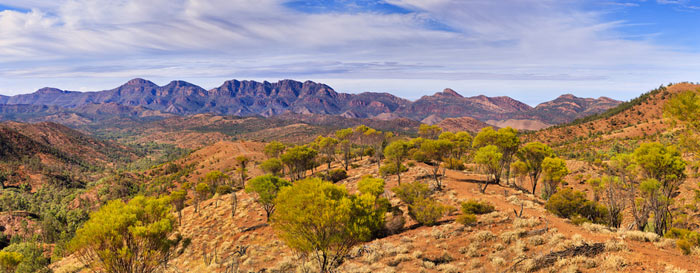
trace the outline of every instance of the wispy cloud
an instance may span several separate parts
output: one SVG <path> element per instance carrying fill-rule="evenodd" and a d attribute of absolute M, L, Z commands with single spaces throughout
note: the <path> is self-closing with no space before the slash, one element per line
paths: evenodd
<path fill-rule="evenodd" d="M 604 20 L 600 13 L 584 9 L 579 1 L 537 0 L 500 1 L 482 0 L 375 0 L 293 1 L 271 0 L 160 0 L 145 1 L 73 0 L 38 1 L 10 0 L 5 4 L 20 9 L 0 11 L 0 79 L 10 80 L 21 91 L 31 91 L 38 80 L 40 85 L 80 78 L 105 79 L 144 77 L 179 79 L 276 78 L 337 79 L 339 89 L 359 87 L 351 81 L 373 83 L 414 94 L 438 90 L 444 87 L 470 88 L 472 83 L 483 88 L 486 81 L 493 84 L 486 92 L 508 88 L 504 82 L 520 82 L 523 91 L 541 92 L 532 96 L 549 96 L 585 82 L 596 91 L 610 85 L 610 90 L 630 90 L 641 85 L 655 85 L 700 71 L 698 56 L 658 45 L 646 39 L 630 39 L 618 30 L 628 22 Z M 431 90 L 417 90 L 414 85 L 405 85 L 406 79 L 442 81 L 443 86 L 436 86 Z M 615 3 L 633 7 L 634 1 Z M 0 86 L 1 93 L 13 87 Z M 677 63 L 685 64 L 682 72 Z"/>

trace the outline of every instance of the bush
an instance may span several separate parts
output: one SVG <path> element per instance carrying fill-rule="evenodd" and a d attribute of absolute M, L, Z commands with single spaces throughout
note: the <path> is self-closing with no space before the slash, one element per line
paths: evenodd
<path fill-rule="evenodd" d="M 477 220 L 476 216 L 473 214 L 463 214 L 459 216 L 458 216 L 456 220 L 456 222 L 466 226 L 471 226 L 476 224 Z"/>
<path fill-rule="evenodd" d="M 691 252 L 692 244 L 686 240 L 684 239 L 678 239 L 676 243 L 678 248 L 679 248 L 684 255 L 689 255 Z"/>
<path fill-rule="evenodd" d="M 219 185 L 216 190 L 217 194 L 222 195 L 228 194 L 232 192 L 233 192 L 233 190 L 231 186 L 227 185 Z"/>
<path fill-rule="evenodd" d="M 459 170 L 461 171 L 465 169 L 465 165 L 464 164 L 461 160 L 453 158 L 449 158 L 445 160 L 444 164 L 445 168 L 455 170 Z"/>
<path fill-rule="evenodd" d="M 374 178 L 368 175 L 369 176 L 365 176 L 359 181 L 357 186 L 359 191 L 364 194 L 370 194 L 374 196 L 378 196 L 384 193 L 385 189 L 385 181 L 380 178 Z"/>
<path fill-rule="evenodd" d="M 327 173 L 318 173 L 317 176 L 326 181 L 330 181 L 334 183 L 338 182 L 348 177 L 347 172 L 343 169 L 334 169 Z"/>
<path fill-rule="evenodd" d="M 442 204 L 432 199 L 428 198 L 420 198 L 422 199 L 415 200 L 413 204 L 409 206 L 409 215 L 417 222 L 423 225 L 430 226 L 434 225 L 448 210 L 449 212 L 449 207 Z"/>
<path fill-rule="evenodd" d="M 485 201 L 472 200 L 468 200 L 468 201 L 462 203 L 461 206 L 461 210 L 463 214 L 486 214 L 494 211 L 495 210 L 494 206 L 489 203 Z"/>
<path fill-rule="evenodd" d="M 392 162 L 387 162 L 381 166 L 379 170 L 380 174 L 380 175 L 385 176 L 391 175 L 395 175 L 397 174 L 397 170 L 396 163 Z M 409 170 L 405 165 L 401 165 L 401 172 L 405 172 Z"/>
<path fill-rule="evenodd" d="M 400 211 L 393 213 L 386 217 L 385 226 L 384 225 L 385 234 L 390 235 L 400 233 L 403 228 L 405 225 L 406 220 L 405 219 L 401 211 Z"/>
<path fill-rule="evenodd" d="M 417 199 L 423 199 L 427 198 L 430 194 L 430 190 L 427 184 L 419 182 L 420 181 L 416 181 L 411 183 L 405 183 L 395 187 L 391 189 L 401 201 L 409 205 L 413 204 Z"/>
<path fill-rule="evenodd" d="M 592 222 L 598 224 L 604 224 L 608 223 L 607 219 L 608 215 L 608 211 L 606 207 L 594 201 L 587 200 L 584 193 L 570 189 L 565 189 L 552 195 L 545 205 L 545 208 L 552 213 L 560 217 L 572 219 L 575 223 Z"/>

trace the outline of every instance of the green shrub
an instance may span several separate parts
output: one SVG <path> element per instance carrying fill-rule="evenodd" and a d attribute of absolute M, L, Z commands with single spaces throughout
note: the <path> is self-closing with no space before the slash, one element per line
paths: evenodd
<path fill-rule="evenodd" d="M 689 255 L 691 252 L 692 244 L 686 240 L 684 239 L 678 239 L 676 242 L 677 247 L 679 248 L 684 255 Z"/>
<path fill-rule="evenodd" d="M 449 211 L 449 207 L 439 203 L 433 199 L 429 198 L 420 198 L 422 199 L 415 200 L 413 204 L 409 206 L 409 215 L 417 222 L 423 225 L 427 226 L 431 226 L 437 223 L 437 222 L 445 213 Z"/>
<path fill-rule="evenodd" d="M 324 172 L 318 173 L 315 175 L 325 181 L 330 181 L 334 183 L 338 182 L 348 177 L 347 172 L 343 169 L 333 169 L 328 172 Z"/>
<path fill-rule="evenodd" d="M 468 201 L 462 203 L 461 206 L 461 210 L 463 214 L 484 214 L 492 212 L 495 210 L 494 206 L 489 203 L 485 201 L 472 200 L 468 200 Z"/>
<path fill-rule="evenodd" d="M 404 183 L 391 189 L 401 201 L 409 205 L 413 204 L 416 200 L 423 199 L 427 198 L 430 194 L 430 190 L 427 184 L 417 181 L 410 183 Z"/>
<path fill-rule="evenodd" d="M 603 224 L 607 223 L 608 211 L 606 207 L 596 202 L 589 200 L 587 200 L 584 193 L 570 189 L 564 189 L 552 195 L 545 205 L 546 209 L 557 216 L 574 220 L 579 224 L 588 221 L 599 224 Z"/>
<path fill-rule="evenodd" d="M 380 175 L 385 176 L 391 175 L 395 175 L 397 174 L 397 170 L 396 163 L 392 162 L 387 162 L 381 166 L 379 170 L 380 174 Z M 405 165 L 401 165 L 401 172 L 405 172 L 409 170 Z"/>
<path fill-rule="evenodd" d="M 465 165 L 464 164 L 461 160 L 453 158 L 448 158 L 443 163 L 445 168 L 455 170 L 460 170 L 460 171 L 465 169 Z"/>
<path fill-rule="evenodd" d="M 476 224 L 477 220 L 476 216 L 473 214 L 461 214 L 461 215 L 457 217 L 456 222 L 466 226 L 471 226 Z"/>

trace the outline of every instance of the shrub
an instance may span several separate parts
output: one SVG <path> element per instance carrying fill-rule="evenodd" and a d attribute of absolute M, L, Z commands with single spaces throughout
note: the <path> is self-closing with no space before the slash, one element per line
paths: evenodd
<path fill-rule="evenodd" d="M 545 208 L 552 213 L 560 217 L 572 219 L 576 223 L 581 224 L 588 221 L 599 224 L 603 224 L 608 223 L 607 218 L 608 212 L 606 207 L 594 201 L 587 200 L 584 193 L 570 189 L 565 189 L 552 195 L 545 205 Z"/>
<path fill-rule="evenodd" d="M 427 198 L 430 194 L 430 190 L 427 184 L 419 182 L 420 181 L 416 181 L 411 183 L 405 183 L 395 187 L 391 189 L 401 201 L 409 205 L 413 204 L 416 200 L 421 199 Z"/>
<path fill-rule="evenodd" d="M 270 215 L 275 211 L 275 199 L 279 191 L 283 188 L 292 184 L 290 182 L 281 178 L 269 174 L 267 175 L 259 176 L 249 181 L 245 190 L 249 193 L 254 192 L 259 196 L 255 201 L 262 205 L 266 213 L 267 218 L 269 221 Z"/>
<path fill-rule="evenodd" d="M 374 178 L 371 176 L 364 176 L 358 183 L 358 189 L 361 193 L 365 193 L 370 194 L 374 196 L 378 196 L 384 193 L 385 181 L 379 178 Z"/>
<path fill-rule="evenodd" d="M 494 211 L 494 206 L 489 203 L 484 201 L 473 200 L 469 200 L 467 201 L 462 203 L 461 206 L 461 210 L 463 214 L 486 214 Z"/>
<path fill-rule="evenodd" d="M 432 199 L 428 198 L 420 198 L 422 199 L 415 200 L 413 204 L 409 206 L 409 215 L 417 222 L 423 225 L 430 226 L 434 225 L 445 213 L 449 211 L 449 207 L 442 204 Z"/>
<path fill-rule="evenodd" d="M 326 173 L 327 172 L 316 173 L 316 177 L 320 178 L 325 181 L 330 181 L 334 183 L 338 182 L 348 177 L 347 172 L 343 169 L 333 169 Z"/>
<path fill-rule="evenodd" d="M 684 255 L 689 255 L 691 252 L 692 244 L 686 240 L 684 239 L 680 239 L 676 241 L 677 248 L 678 247 Z"/>
<path fill-rule="evenodd" d="M 449 158 L 445 160 L 443 164 L 444 164 L 445 168 L 455 170 L 460 170 L 460 171 L 465 169 L 465 165 L 464 164 L 461 160 L 454 158 Z"/>
<path fill-rule="evenodd" d="M 466 226 L 472 226 L 476 224 L 477 220 L 476 216 L 473 214 L 461 214 L 461 215 L 457 217 L 456 222 Z"/>
<path fill-rule="evenodd" d="M 379 171 L 382 176 L 394 175 L 398 174 L 396 164 L 395 162 L 387 162 L 381 166 L 379 170 Z M 405 172 L 409 170 L 405 165 L 401 165 L 401 172 Z"/>

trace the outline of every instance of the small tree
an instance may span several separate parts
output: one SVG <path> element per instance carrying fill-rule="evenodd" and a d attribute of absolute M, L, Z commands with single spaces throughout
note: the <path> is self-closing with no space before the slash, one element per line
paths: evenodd
<path fill-rule="evenodd" d="M 240 183 L 241 187 L 245 187 L 245 180 L 247 177 L 247 165 L 250 160 L 248 157 L 244 156 L 238 156 L 234 159 L 238 165 L 237 170 L 236 168 L 236 173 L 238 173 L 240 179 Z"/>
<path fill-rule="evenodd" d="M 335 132 L 335 134 L 339 142 L 339 146 L 342 156 L 342 160 L 343 166 L 346 171 L 348 170 L 352 154 L 351 155 L 352 149 L 352 144 L 351 142 L 354 132 L 352 128 L 345 128 L 347 129 L 342 129 Z"/>
<path fill-rule="evenodd" d="M 327 173 L 329 173 L 331 169 L 331 165 L 336 154 L 336 148 L 338 144 L 338 140 L 332 137 L 328 137 L 318 136 L 315 141 L 315 145 L 317 146 L 320 153 L 324 155 L 323 159 L 327 165 Z"/>
<path fill-rule="evenodd" d="M 171 202 L 178 213 L 178 221 L 181 225 L 182 216 L 181 212 L 184 208 L 187 195 L 187 191 L 183 189 L 184 190 L 180 190 L 174 191 L 170 194 Z"/>
<path fill-rule="evenodd" d="M 425 225 L 434 225 L 449 209 L 449 207 L 442 205 L 430 197 L 431 193 L 427 185 L 418 181 L 407 183 L 392 188 L 392 190 L 402 202 L 406 203 L 408 207 L 408 212 L 410 217 L 420 224 Z"/>
<path fill-rule="evenodd" d="M 535 194 L 538 181 L 540 175 L 542 171 L 542 163 L 546 157 L 552 157 L 554 154 L 551 148 L 548 146 L 539 142 L 530 142 L 523 146 L 518 152 L 518 158 L 526 164 L 529 175 L 531 179 L 532 185 L 532 191 L 531 193 Z"/>
<path fill-rule="evenodd" d="M 246 187 L 246 192 L 255 192 L 259 197 L 255 200 L 262 206 L 266 213 L 266 217 L 268 221 L 275 209 L 275 203 L 274 201 L 279 191 L 284 187 L 292 185 L 289 181 L 280 178 L 272 175 L 262 175 L 264 176 L 259 176 L 251 180 Z"/>
<path fill-rule="evenodd" d="M 277 176 L 282 175 L 283 166 L 281 161 L 279 159 L 275 158 L 270 158 L 270 159 L 263 161 L 260 165 L 260 167 L 265 173 L 270 174 Z"/>
<path fill-rule="evenodd" d="M 308 254 L 315 258 L 322 273 L 330 272 L 331 269 L 339 265 L 348 254 L 351 248 L 360 242 L 369 240 L 376 229 L 383 226 L 386 209 L 376 208 L 376 197 L 369 194 L 363 194 L 359 196 L 349 194 L 345 188 L 316 178 L 311 178 L 298 181 L 291 186 L 282 189 L 275 200 L 277 210 L 271 219 L 273 227 L 282 240 L 291 248 L 302 253 Z"/>
<path fill-rule="evenodd" d="M 419 126 L 418 135 L 426 139 L 437 139 L 441 132 L 442 132 L 442 128 L 436 125 L 432 125 L 422 124 Z"/>
<path fill-rule="evenodd" d="M 314 160 L 318 152 L 308 146 L 304 145 L 305 146 L 296 146 L 287 150 L 284 154 L 281 155 L 281 161 L 286 165 L 289 170 L 289 174 L 292 180 L 296 180 L 301 179 L 306 176 L 306 171 L 311 169 L 314 164 Z"/>
<path fill-rule="evenodd" d="M 199 212 L 199 206 L 200 202 L 205 200 L 210 196 L 211 192 L 210 187 L 208 184 L 204 183 L 199 183 L 195 188 L 195 192 L 196 196 L 195 201 L 195 212 Z"/>
<path fill-rule="evenodd" d="M 391 143 L 385 148 L 384 153 L 388 160 L 392 161 L 396 166 L 397 171 L 396 172 L 399 186 L 401 183 L 401 170 L 403 161 L 408 157 L 408 153 L 410 148 L 410 144 L 402 140 L 398 140 Z"/>
<path fill-rule="evenodd" d="M 277 141 L 273 141 L 269 143 L 264 147 L 264 152 L 267 157 L 268 155 L 268 158 L 278 158 L 280 155 L 285 149 L 285 145 Z"/>
<path fill-rule="evenodd" d="M 139 273 L 156 272 L 167 264 L 177 244 L 177 240 L 170 240 L 175 229 L 175 220 L 171 214 L 171 201 L 167 197 L 158 199 L 138 196 L 126 203 L 120 200 L 111 201 L 92 214 L 87 222 L 77 230 L 76 234 L 69 244 L 69 249 L 74 252 L 83 264 L 95 271 L 104 272 L 132 272 Z"/>
<path fill-rule="evenodd" d="M 548 157 L 543 160 L 542 164 L 543 182 L 545 183 L 544 198 L 547 199 L 556 192 L 557 187 L 561 182 L 565 176 L 569 173 L 566 163 L 563 159 L 552 157 Z"/>
<path fill-rule="evenodd" d="M 385 183 L 384 179 L 378 178 L 374 178 L 368 175 L 363 177 L 358 183 L 357 188 L 358 186 L 358 191 L 364 194 L 370 194 L 374 196 L 379 196 L 385 192 Z"/>
<path fill-rule="evenodd" d="M 452 143 L 448 140 L 443 139 L 441 140 L 432 140 L 428 139 L 423 142 L 420 147 L 420 151 L 422 155 L 424 155 L 426 160 L 433 166 L 432 170 L 432 174 L 435 181 L 437 190 L 442 190 L 442 184 L 439 175 L 441 164 L 449 155 L 454 147 Z"/>
<path fill-rule="evenodd" d="M 225 184 L 228 179 L 229 181 L 229 176 L 225 174 L 220 171 L 212 171 L 208 173 L 207 173 L 203 179 L 202 182 L 207 184 L 211 194 L 214 194 L 218 186 L 221 185 Z"/>
<path fill-rule="evenodd" d="M 486 172 L 489 176 L 489 180 L 483 182 L 480 191 L 484 194 L 488 185 L 490 182 L 497 183 L 501 174 L 500 163 L 503 155 L 495 145 L 489 145 L 481 148 L 477 151 L 474 158 L 475 162 L 481 166 Z"/>

